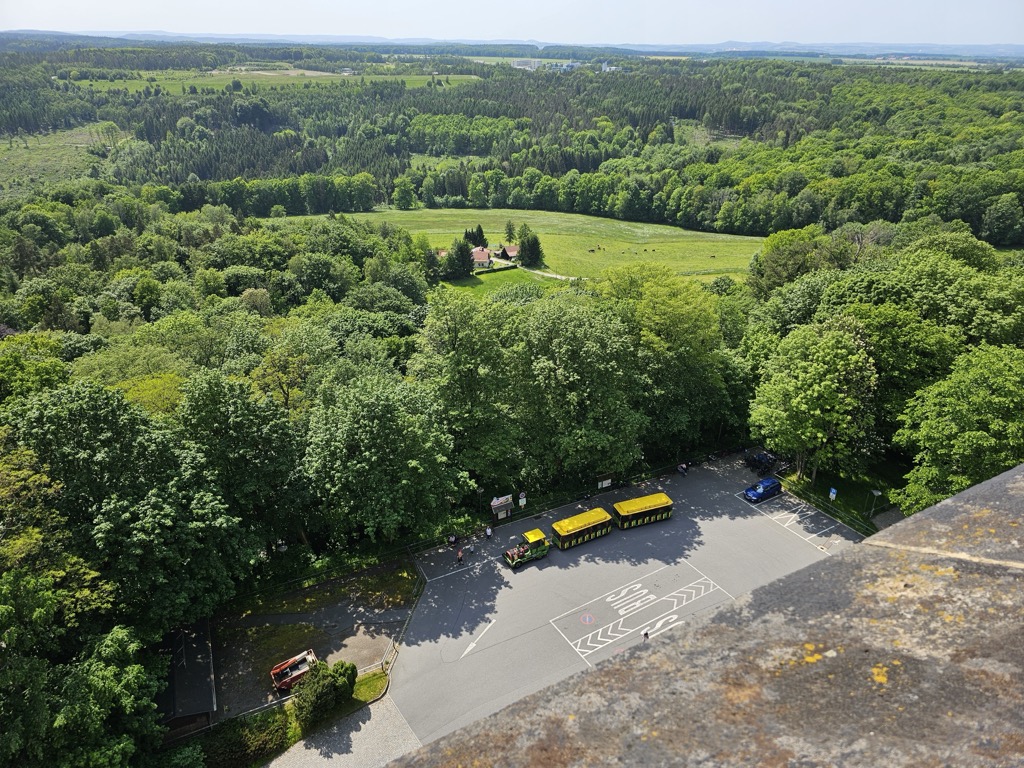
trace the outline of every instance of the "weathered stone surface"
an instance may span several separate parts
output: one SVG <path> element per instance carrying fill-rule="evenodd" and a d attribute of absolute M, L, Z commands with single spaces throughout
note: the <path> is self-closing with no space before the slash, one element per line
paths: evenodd
<path fill-rule="evenodd" d="M 400 759 L 398 766 L 734 766 L 1022 766 L 1024 759 L 1024 563 L 1019 543 L 1024 520 L 1024 468 L 1019 468 L 969 490 L 831 558 L 799 571 L 701 618 Z"/>
<path fill-rule="evenodd" d="M 927 515 L 916 515 L 872 538 L 874 544 L 929 551 L 941 552 L 1024 567 L 1024 467 L 1019 467 L 927 509 Z"/>

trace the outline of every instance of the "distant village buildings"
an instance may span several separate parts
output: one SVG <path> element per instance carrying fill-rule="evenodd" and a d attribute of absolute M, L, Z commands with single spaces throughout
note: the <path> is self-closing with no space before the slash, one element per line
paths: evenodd
<path fill-rule="evenodd" d="M 551 69 L 557 72 L 566 73 L 574 71 L 585 65 L 580 62 L 569 61 L 564 63 L 556 64 L 551 64 Z"/>
<path fill-rule="evenodd" d="M 545 66 L 545 63 L 539 59 L 515 59 L 510 63 L 513 68 L 533 71 Z M 584 66 L 584 62 L 570 61 L 566 62 L 556 63 L 550 63 L 546 65 L 550 70 L 555 72 L 566 73 L 572 72 Z M 602 62 L 600 71 L 603 73 L 619 71 L 621 68 L 617 66 L 611 66 L 606 62 Z"/>

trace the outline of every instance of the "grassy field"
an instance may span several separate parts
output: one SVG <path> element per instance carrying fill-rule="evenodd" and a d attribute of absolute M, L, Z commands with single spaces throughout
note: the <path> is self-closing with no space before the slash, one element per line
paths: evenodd
<path fill-rule="evenodd" d="M 555 287 L 566 282 L 555 278 L 545 277 L 518 269 L 498 272 L 481 274 L 453 281 L 449 284 L 457 290 L 470 291 L 479 295 L 490 293 L 509 285 L 524 284 L 538 284 L 546 288 Z"/>
<path fill-rule="evenodd" d="M 86 148 L 95 142 L 96 138 L 90 134 L 90 126 L 85 126 L 44 135 L 33 135 L 0 142 L 0 196 L 10 196 L 28 192 L 40 184 L 78 178 L 87 173 L 92 164 L 100 162 L 97 158 L 87 153 Z"/>
<path fill-rule="evenodd" d="M 852 57 L 839 57 L 844 64 L 859 66 L 894 67 L 929 69 L 946 69 L 969 70 L 987 68 L 992 66 L 991 62 L 983 62 L 968 60 L 881 57 L 867 59 Z"/>
<path fill-rule="evenodd" d="M 125 89 L 134 92 L 159 85 L 162 89 L 177 93 L 193 84 L 197 89 L 210 88 L 221 90 L 237 79 L 245 86 L 297 85 L 307 82 L 375 81 L 404 80 L 409 88 L 422 87 L 431 80 L 431 75 L 368 75 L 354 74 L 348 75 L 290 68 L 284 69 L 273 68 L 264 70 L 245 69 L 241 71 L 229 70 L 202 71 L 198 70 L 165 70 L 140 72 L 140 78 L 108 81 L 91 81 L 87 83 L 98 90 Z M 451 86 L 466 81 L 478 79 L 475 75 L 447 75 Z"/>
<path fill-rule="evenodd" d="M 760 247 L 762 238 L 695 232 L 664 225 L 637 223 L 572 214 L 501 209 L 483 210 L 420 209 L 412 211 L 391 210 L 352 215 L 356 218 L 372 222 L 388 221 L 414 232 L 426 234 L 434 247 L 446 247 L 466 229 L 481 224 L 490 242 L 495 244 L 504 240 L 505 221 L 512 220 L 517 228 L 524 221 L 541 239 L 547 269 L 556 274 L 574 277 L 595 277 L 608 267 L 639 262 L 665 263 L 677 274 L 697 276 L 709 280 L 719 275 L 744 276 L 751 257 Z"/>
<path fill-rule="evenodd" d="M 475 162 L 487 158 L 477 155 L 467 155 L 455 156 L 447 155 L 443 157 L 438 157 L 421 153 L 410 153 L 410 165 L 414 168 L 422 168 L 426 170 L 435 169 L 441 171 L 451 167 L 458 167 L 460 163 L 464 163 L 468 166 L 472 167 Z"/>

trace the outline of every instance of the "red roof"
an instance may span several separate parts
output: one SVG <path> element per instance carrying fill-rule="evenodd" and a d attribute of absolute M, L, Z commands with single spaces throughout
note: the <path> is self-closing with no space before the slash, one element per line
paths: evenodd
<path fill-rule="evenodd" d="M 509 245 L 503 247 L 506 254 L 510 257 L 514 257 L 518 255 L 519 250 L 519 246 Z"/>
<path fill-rule="evenodd" d="M 472 250 L 472 257 L 474 261 L 491 261 L 491 254 L 485 247 L 478 247 Z"/>

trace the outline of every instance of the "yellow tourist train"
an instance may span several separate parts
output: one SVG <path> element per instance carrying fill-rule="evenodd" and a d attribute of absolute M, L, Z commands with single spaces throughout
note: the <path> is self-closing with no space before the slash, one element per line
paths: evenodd
<path fill-rule="evenodd" d="M 657 493 L 632 499 L 613 504 L 611 513 L 600 507 L 594 508 L 570 517 L 554 522 L 551 527 L 553 536 L 550 542 L 539 528 L 524 534 L 524 541 L 504 553 L 504 559 L 514 569 L 528 561 L 546 556 L 552 541 L 559 549 L 563 550 L 606 535 L 616 526 L 621 529 L 630 528 L 670 518 L 673 510 L 673 500 L 664 493 Z"/>

